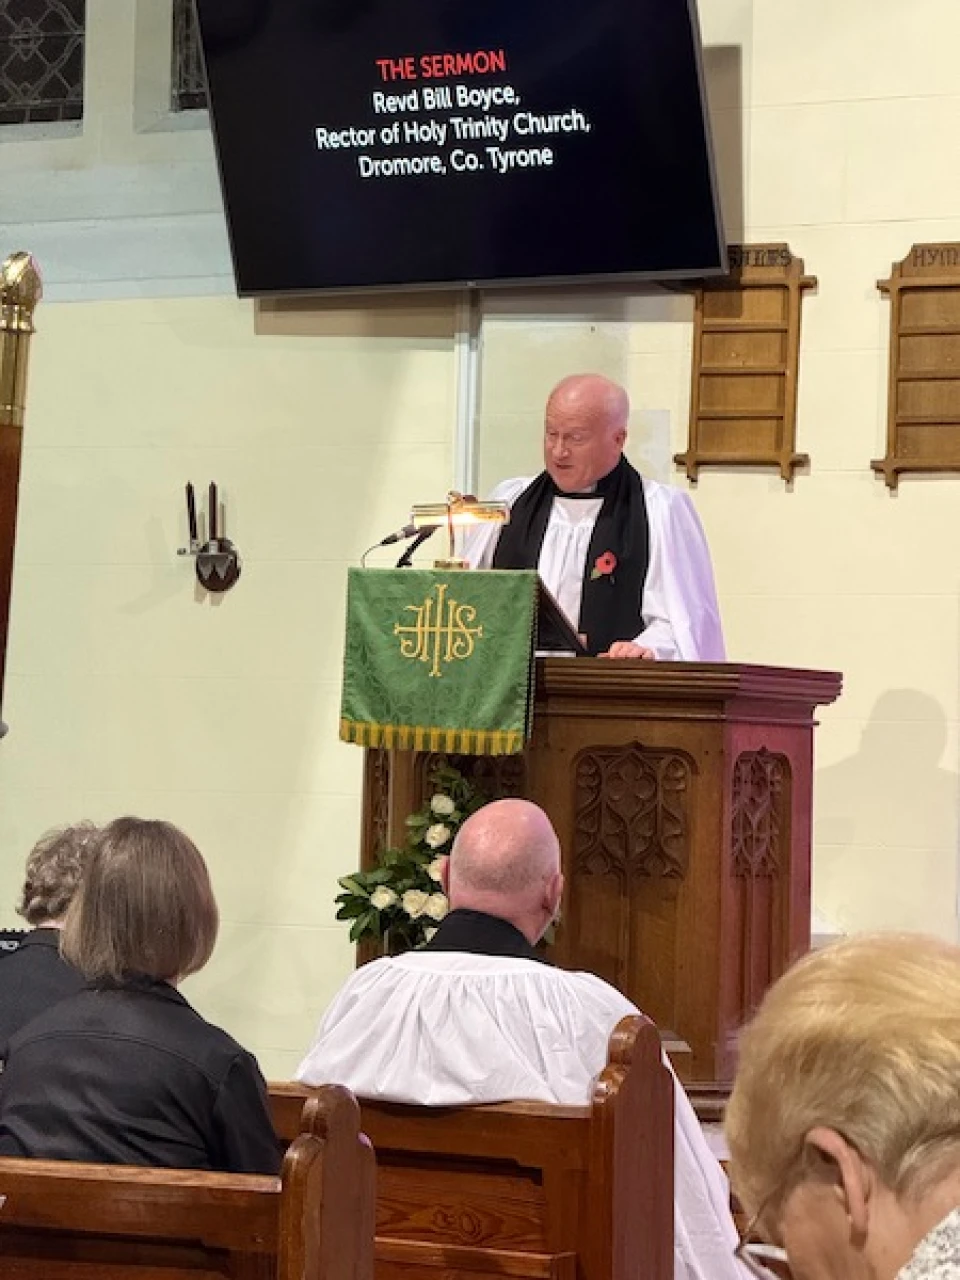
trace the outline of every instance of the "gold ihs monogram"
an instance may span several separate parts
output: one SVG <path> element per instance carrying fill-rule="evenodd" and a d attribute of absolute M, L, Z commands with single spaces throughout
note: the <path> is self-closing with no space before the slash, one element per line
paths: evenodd
<path fill-rule="evenodd" d="M 410 625 L 395 624 L 394 633 L 400 640 L 401 657 L 430 664 L 429 677 L 442 677 L 441 664 L 467 659 L 473 654 L 476 640 L 483 637 L 483 625 L 472 626 L 476 618 L 476 609 L 470 605 L 463 605 L 446 597 L 448 583 L 438 583 L 420 606 L 406 606 L 404 611 L 414 613 L 415 621 Z"/>

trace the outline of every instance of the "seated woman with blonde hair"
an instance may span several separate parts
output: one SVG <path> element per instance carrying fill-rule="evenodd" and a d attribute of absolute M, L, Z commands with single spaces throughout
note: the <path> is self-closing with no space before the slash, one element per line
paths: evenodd
<path fill-rule="evenodd" d="M 738 1253 L 755 1276 L 791 1276 L 796 1280 L 956 1280 L 960 1275 L 960 947 L 912 934 L 855 937 L 804 958 L 773 986 L 741 1040 L 739 1066 L 725 1121 L 734 1190 L 752 1222 Z"/>
<path fill-rule="evenodd" d="M 206 1022 L 176 989 L 177 982 L 204 967 L 213 950 L 220 922 L 206 866 L 191 840 L 170 823 L 126 817 L 113 822 L 98 835 L 63 929 L 62 952 L 86 977 L 85 988 L 39 1015 L 11 1039 L 5 1072 L 0 1077 L 0 1155 L 251 1173 L 277 1173 L 279 1150 L 270 1117 L 265 1085 L 254 1058 L 223 1031 Z"/>

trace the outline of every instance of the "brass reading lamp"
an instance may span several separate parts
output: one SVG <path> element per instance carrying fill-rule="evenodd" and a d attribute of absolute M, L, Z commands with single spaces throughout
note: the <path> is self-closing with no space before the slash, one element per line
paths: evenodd
<path fill-rule="evenodd" d="M 498 501 L 480 501 L 471 495 L 466 495 L 450 490 L 444 503 L 423 504 L 414 506 L 411 510 L 411 524 L 421 531 L 432 530 L 442 525 L 446 527 L 448 535 L 448 555 L 435 561 L 434 568 L 445 570 L 468 569 L 468 562 L 462 557 L 456 555 L 455 531 L 481 523 L 505 524 L 509 522 L 510 510 L 507 503 Z"/>

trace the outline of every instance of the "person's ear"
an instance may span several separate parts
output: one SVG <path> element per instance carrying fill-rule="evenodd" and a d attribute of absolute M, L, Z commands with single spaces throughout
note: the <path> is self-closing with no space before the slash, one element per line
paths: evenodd
<path fill-rule="evenodd" d="M 559 914 L 564 888 L 564 877 L 562 872 L 557 871 L 546 881 L 543 906 L 551 919 L 555 919 Z"/>
<path fill-rule="evenodd" d="M 805 1135 L 804 1154 L 818 1180 L 833 1182 L 835 1192 L 850 1221 L 852 1235 L 861 1240 L 866 1236 L 869 1223 L 870 1203 L 874 1188 L 875 1174 L 872 1168 L 852 1145 L 838 1132 L 825 1126 L 816 1126 Z"/>

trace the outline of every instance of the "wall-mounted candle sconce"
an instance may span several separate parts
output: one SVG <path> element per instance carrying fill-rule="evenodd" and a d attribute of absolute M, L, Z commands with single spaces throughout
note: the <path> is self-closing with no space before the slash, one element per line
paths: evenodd
<path fill-rule="evenodd" d="M 206 590 L 216 593 L 225 592 L 235 585 L 241 573 L 241 565 L 238 551 L 230 539 L 218 535 L 220 520 L 217 488 L 216 483 L 210 482 L 208 494 L 208 516 L 207 520 L 208 540 L 201 545 L 199 538 L 194 487 L 189 481 L 186 485 L 186 498 L 190 546 L 177 549 L 179 555 L 195 557 L 196 574 L 199 582 Z"/>

